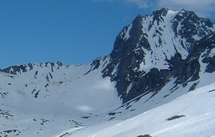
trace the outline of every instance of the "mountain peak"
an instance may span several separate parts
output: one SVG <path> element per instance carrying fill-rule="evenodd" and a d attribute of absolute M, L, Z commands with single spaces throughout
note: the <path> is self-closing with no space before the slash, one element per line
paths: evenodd
<path fill-rule="evenodd" d="M 155 16 L 162 16 L 160 15 L 165 16 L 166 16 L 169 10 L 168 8 L 162 8 L 160 9 L 155 11 L 154 10 L 152 14 Z"/>
<path fill-rule="evenodd" d="M 162 8 L 162 9 L 155 11 L 150 15 L 145 16 L 139 15 L 134 19 L 132 23 L 123 28 L 123 30 L 118 35 L 114 44 L 114 48 L 110 56 L 110 62 L 103 71 L 103 77 L 110 76 L 113 81 L 117 81 L 116 87 L 120 96 L 124 99 L 125 102 L 145 93 L 152 91 L 156 92 L 159 91 L 172 76 L 178 77 L 177 83 L 182 83 L 188 80 L 188 78 L 194 80 L 198 79 L 198 74 L 190 71 L 184 76 L 180 71 L 185 68 L 185 61 L 190 53 L 195 51 L 195 42 L 210 34 L 215 31 L 215 25 L 209 20 L 198 17 L 194 12 L 185 10 L 177 11 L 170 10 L 166 8 Z M 195 69 L 199 69 L 198 63 L 195 63 Z M 132 88 L 130 87 L 130 83 L 137 85 Z M 159 83 L 157 87 L 154 83 Z"/>

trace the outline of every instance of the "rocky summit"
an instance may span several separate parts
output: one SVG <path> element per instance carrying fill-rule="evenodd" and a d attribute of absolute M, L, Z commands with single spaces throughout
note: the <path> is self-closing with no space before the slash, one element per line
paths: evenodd
<path fill-rule="evenodd" d="M 5 137 L 15 137 L 13 136 L 27 137 L 30 135 L 37 137 L 47 136 L 60 137 L 81 136 L 101 130 L 97 135 L 107 133 L 116 127 L 122 128 L 122 123 L 113 127 L 110 126 L 121 120 L 128 120 L 124 123 L 132 122 L 132 117 L 139 115 L 139 117 L 149 111 L 150 115 L 160 113 L 160 106 L 172 101 L 181 96 L 191 92 L 193 99 L 200 95 L 209 98 L 208 94 L 202 92 L 199 88 L 209 85 L 214 83 L 215 71 L 215 24 L 208 19 L 200 17 L 193 12 L 184 10 L 178 11 L 163 8 L 155 11 L 150 15 L 139 15 L 117 35 L 112 52 L 109 55 L 95 59 L 92 63 L 81 65 L 66 65 L 60 62 L 54 63 L 50 62 L 18 65 L 0 69 L 0 136 Z M 166 117 L 167 121 L 171 121 L 177 118 L 183 119 L 190 118 L 185 113 Z M 215 92 L 212 85 L 207 89 L 211 95 Z M 183 101 L 179 99 L 173 102 L 173 105 Z M 210 111 L 207 109 L 208 118 L 212 118 Z M 155 135 L 169 130 L 158 129 L 163 132 L 156 132 Z M 171 114 L 175 114 L 178 109 L 172 109 Z M 203 102 L 200 98 L 197 103 L 201 104 Z M 195 94 L 190 91 L 200 91 Z M 191 110 L 198 110 L 195 106 Z M 100 125 L 98 130 L 95 125 Z M 102 128 L 107 129 L 104 133 Z M 109 125 L 110 129 L 104 127 Z M 182 111 L 185 109 L 179 106 Z M 124 130 L 119 130 L 111 133 L 113 133 Z M 171 106 L 171 103 L 166 106 Z M 110 137 L 110 134 L 105 135 Z"/>
<path fill-rule="evenodd" d="M 179 85 L 190 86 L 190 90 L 201 81 L 200 76 L 200 72 L 212 73 L 214 54 L 213 56 L 214 43 L 213 39 L 215 38 L 213 34 L 215 30 L 215 25 L 210 20 L 198 17 L 194 12 L 185 10 L 175 11 L 164 8 L 153 12 L 153 14 L 145 16 L 138 15 L 131 24 L 123 28 L 123 30 L 118 35 L 114 44 L 114 48 L 110 56 L 110 62 L 103 71 L 103 77 L 111 77 L 111 81 L 116 81 L 116 87 L 119 95 L 123 100 L 124 103 L 141 95 L 145 95 L 149 93 L 152 93 L 151 97 L 158 93 L 164 86 L 174 79 L 174 85 L 170 93 L 174 91 Z M 202 67 L 208 63 L 207 67 Z M 193 83 L 191 85 L 187 83 Z M 205 60 L 209 61 L 206 63 Z M 209 60 L 205 58 L 210 58 Z"/>

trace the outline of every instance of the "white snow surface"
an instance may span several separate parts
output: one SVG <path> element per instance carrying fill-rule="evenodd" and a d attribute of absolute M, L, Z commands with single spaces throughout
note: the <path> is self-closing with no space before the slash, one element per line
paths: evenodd
<path fill-rule="evenodd" d="M 78 66 L 69 65 L 71 66 L 64 65 L 59 67 L 58 64 L 51 65 L 51 63 L 45 64 L 34 64 L 33 69 L 28 68 L 27 72 L 21 72 L 16 75 L 1 72 L 0 75 L 0 136 L 3 137 L 7 135 L 9 137 L 17 135 L 24 137 L 29 137 L 29 133 L 36 137 L 45 137 L 60 133 L 63 131 L 70 132 L 68 128 L 80 127 L 95 123 L 99 119 L 103 117 L 112 110 L 121 105 L 121 101 L 117 94 L 115 87 L 115 83 L 112 83 L 109 78 L 102 78 L 101 70 L 105 66 L 101 66 L 95 70 L 93 70 L 90 64 Z M 100 62 L 103 64 L 110 59 L 107 58 Z"/>
<path fill-rule="evenodd" d="M 102 65 L 97 69 L 93 70 L 90 64 L 78 66 L 62 66 L 58 68 L 57 64 L 51 69 L 51 64 L 45 65 L 35 64 L 34 69 L 16 75 L 0 72 L 0 98 L 0 137 L 29 137 L 30 134 L 33 137 L 122 137 L 136 137 L 140 135 L 148 134 L 154 137 L 164 137 L 168 136 L 181 137 L 181 136 L 188 137 L 192 136 L 199 137 L 206 136 L 211 137 L 215 135 L 215 84 L 212 79 L 210 81 L 206 79 L 214 75 L 207 75 L 202 71 L 201 76 L 202 78 L 197 87 L 198 89 L 188 92 L 190 87 L 195 82 L 189 82 L 187 87 L 180 85 L 173 88 L 175 80 L 174 78 L 157 94 L 151 98 L 152 93 L 143 96 L 137 101 L 134 100 L 127 104 L 122 105 L 120 100 L 114 87 L 115 83 L 110 82 L 108 78 L 101 78 L 101 70 L 106 65 Z M 109 58 L 101 60 L 101 64 L 106 64 Z M 175 116 L 179 118 L 167 120 Z M 33 96 L 38 92 L 37 99 Z M 49 74 L 49 81 L 45 77 Z M 201 70 L 205 69 L 204 63 Z M 213 83 L 208 86 L 207 83 Z M 34 71 L 38 71 L 37 75 Z M 176 89 L 177 90 L 169 94 Z"/>
<path fill-rule="evenodd" d="M 144 135 L 148 134 L 154 137 L 165 137 L 169 136 L 180 137 L 211 137 L 215 136 L 215 83 L 201 88 L 183 95 L 174 100 L 170 102 L 135 116 L 125 120 L 99 124 L 95 126 L 88 127 L 84 129 L 73 131 L 74 132 L 70 137 L 78 137 L 82 136 L 87 137 L 136 137 L 140 135 Z M 173 119 L 174 116 L 178 116 L 178 118 Z M 171 121 L 167 119 L 173 118 Z"/>

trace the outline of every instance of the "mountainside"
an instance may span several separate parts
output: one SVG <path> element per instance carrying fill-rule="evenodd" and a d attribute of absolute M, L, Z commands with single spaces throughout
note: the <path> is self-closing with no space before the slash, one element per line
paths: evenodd
<path fill-rule="evenodd" d="M 51 136 L 68 128 L 83 126 L 88 126 L 97 122 L 101 119 L 105 119 L 105 115 L 117 107 L 121 105 L 121 100 L 117 97 L 117 93 L 114 87 L 114 83 L 110 82 L 109 78 L 102 78 L 101 69 L 102 71 L 102 66 L 94 70 L 95 64 L 93 63 L 79 66 L 67 65 L 63 65 L 61 62 L 55 63 L 46 62 L 48 63 L 33 64 L 14 66 L 4 69 L 0 73 L 0 137 L 8 137 L 15 136 L 26 137 L 30 134 L 33 136 L 43 137 Z M 109 58 L 103 58 L 102 64 L 106 63 Z"/>
<path fill-rule="evenodd" d="M 170 102 L 140 114 L 134 117 L 129 118 L 129 116 L 127 120 L 120 121 L 116 121 L 116 123 L 100 123 L 97 125 L 89 127 L 85 129 L 69 129 L 73 131 L 71 137 L 78 137 L 82 136 L 87 137 L 172 137 L 170 136 L 179 137 L 215 137 L 214 123 L 215 125 L 215 103 L 214 99 L 215 95 L 215 84 L 213 84 L 197 89 L 192 92 L 185 94 L 174 100 Z"/>
<path fill-rule="evenodd" d="M 154 12 L 152 15 L 144 16 L 139 15 L 132 23 L 124 28 L 122 32 L 120 32 L 116 39 L 112 53 L 110 55 L 111 57 L 110 62 L 103 71 L 103 77 L 109 76 L 113 81 L 117 81 L 116 87 L 119 95 L 123 98 L 124 103 L 140 95 L 153 92 L 152 97 L 156 94 L 173 78 L 175 78 L 175 84 L 172 88 L 179 85 L 186 85 L 190 82 L 195 81 L 199 79 L 200 65 L 205 63 L 198 59 L 202 56 L 199 54 L 193 60 L 191 55 L 195 54 L 198 45 L 198 41 L 203 41 L 202 43 L 206 44 L 205 40 L 200 40 L 215 31 L 215 25 L 207 19 L 200 18 L 192 12 L 183 10 L 176 12 L 166 9 L 162 9 Z M 206 46 L 212 49 L 214 42 L 211 40 L 211 44 Z M 207 49 L 203 46 L 198 48 L 202 52 Z M 205 72 L 205 67 L 200 71 Z M 210 39 L 214 39 L 212 35 Z M 121 71 L 114 71 L 119 70 Z"/>
<path fill-rule="evenodd" d="M 154 116 L 166 110 L 170 105 L 165 103 L 173 101 L 179 110 L 183 110 L 183 106 L 179 106 L 174 100 L 180 96 L 189 92 L 197 92 L 199 88 L 215 83 L 213 78 L 215 77 L 215 24 L 208 19 L 198 17 L 194 12 L 185 10 L 175 11 L 163 8 L 145 16 L 138 15 L 131 24 L 123 28 L 116 38 L 112 52 L 109 55 L 95 59 L 92 63 L 78 66 L 70 65 L 66 65 L 60 62 L 54 63 L 49 62 L 45 63 L 19 65 L 1 69 L 0 74 L 0 136 L 7 137 L 19 136 L 23 137 L 31 135 L 36 137 L 49 136 L 58 137 L 79 136 L 88 133 L 92 136 L 100 136 L 104 132 L 110 132 L 114 128 L 118 129 L 125 125 L 119 122 L 126 120 L 125 123 L 136 122 L 141 118 L 145 116 L 150 117 L 145 115 L 146 111 Z M 162 134 L 153 132 L 153 136 L 165 136 L 166 130 L 161 127 L 154 128 L 165 134 Z M 194 96 L 184 106 L 192 105 L 191 102 L 196 98 L 195 93 L 188 93 Z M 210 103 L 205 103 L 205 107 L 214 107 L 215 103 L 211 98 Z M 200 113 L 194 113 L 203 115 L 207 113 L 214 113 L 211 109 Z M 209 99 L 209 94 L 200 92 L 198 96 L 202 95 Z M 136 126 L 143 125 L 149 119 L 145 119 Z M 104 134 L 104 136 L 122 136 L 118 134 Z M 200 108 L 191 107 L 192 111 L 199 111 Z M 184 110 L 185 120 L 189 120 L 188 113 L 186 115 Z M 174 115 L 177 108 L 174 108 L 170 115 Z M 154 122 L 153 124 L 166 124 L 164 123 Z M 132 124 L 134 127 L 124 129 L 130 130 L 136 127 Z M 125 136 L 126 130 L 120 132 Z M 203 103 L 203 98 L 198 103 L 199 104 Z M 98 134 L 93 135 L 96 130 L 98 130 Z M 212 114 L 209 119 L 215 118 Z M 128 119 L 134 117 L 135 121 Z M 189 132 L 191 137 L 194 132 Z M 209 91 L 214 91 L 211 87 Z M 211 134 L 212 128 L 209 129 Z M 214 120 L 211 124 L 215 124 Z M 210 124 L 206 126 L 208 128 Z"/>

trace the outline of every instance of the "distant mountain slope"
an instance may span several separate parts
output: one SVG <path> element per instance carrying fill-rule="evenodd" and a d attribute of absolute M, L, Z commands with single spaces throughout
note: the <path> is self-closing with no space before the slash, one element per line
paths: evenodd
<path fill-rule="evenodd" d="M 94 63 L 78 66 L 68 65 L 64 65 L 60 63 L 49 63 L 32 64 L 16 66 L 13 66 L 2 70 L 0 74 L 0 137 L 13 137 L 15 136 L 26 137 L 32 134 L 32 136 L 45 137 L 50 136 L 63 130 L 68 128 L 80 126 L 85 126 L 96 123 L 108 113 L 121 105 L 121 102 L 114 87 L 114 83 L 110 82 L 109 78 L 102 78 L 102 66 L 100 66 L 94 70 L 95 64 Z M 104 58 L 100 60 L 103 65 L 108 59 Z"/>

